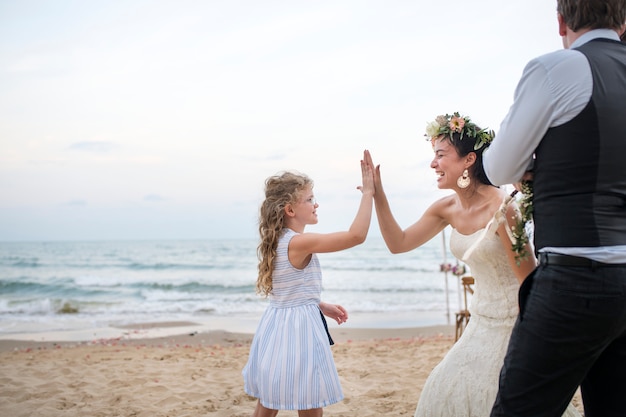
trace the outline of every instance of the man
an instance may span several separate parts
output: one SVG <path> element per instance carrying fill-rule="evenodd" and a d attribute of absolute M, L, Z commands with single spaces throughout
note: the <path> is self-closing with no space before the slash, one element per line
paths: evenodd
<path fill-rule="evenodd" d="M 525 281 L 520 290 L 520 313 L 512 334 L 500 378 L 499 392 L 490 416 L 560 416 L 580 384 L 586 417 L 626 416 L 626 44 L 619 42 L 626 23 L 626 0 L 557 0 L 558 28 L 565 49 L 541 56 L 529 62 L 516 89 L 514 101 L 489 149 L 485 151 L 483 164 L 488 177 L 496 185 L 518 183 L 531 165 L 533 178 L 534 242 L 540 265 Z"/>

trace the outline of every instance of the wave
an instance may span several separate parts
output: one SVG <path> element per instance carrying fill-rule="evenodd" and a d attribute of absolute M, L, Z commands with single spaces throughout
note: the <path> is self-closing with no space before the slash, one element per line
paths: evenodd
<path fill-rule="evenodd" d="M 104 292 L 113 293 L 117 290 L 125 288 L 135 290 L 155 290 L 176 292 L 227 293 L 241 293 L 254 292 L 255 285 L 251 284 L 239 285 L 226 283 L 222 284 L 207 284 L 199 282 L 188 282 L 179 284 L 147 282 L 139 282 L 127 284 L 118 283 L 111 285 L 99 285 L 77 286 L 74 279 L 67 279 L 57 281 L 53 283 L 41 283 L 24 280 L 16 280 L 0 281 L 0 293 L 6 296 L 13 294 L 17 295 L 38 294 L 43 295 L 47 294 L 86 295 L 91 295 Z"/>
<path fill-rule="evenodd" d="M 399 265 L 373 265 L 369 266 L 361 265 L 347 265 L 333 264 L 331 265 L 325 265 L 322 267 L 324 271 L 352 271 L 375 272 L 398 272 L 425 273 L 429 273 L 439 269 L 439 264 L 429 268 L 422 267 Z"/>
<path fill-rule="evenodd" d="M 358 289 L 352 288 L 333 288 L 331 292 L 342 294 L 340 293 L 361 294 L 409 294 L 436 294 L 443 293 L 445 289 L 438 287 L 426 287 L 412 288 L 408 287 L 402 288 L 395 288 L 391 287 L 387 288 L 363 287 Z"/>
<path fill-rule="evenodd" d="M 38 260 L 16 260 L 0 263 L 0 267 L 4 267 L 30 269 L 60 268 L 67 269 L 91 269 L 95 270 L 112 269 L 145 270 L 213 270 L 217 269 L 230 270 L 240 267 L 242 265 L 228 264 L 204 264 L 164 263 L 160 262 L 154 263 L 126 262 L 112 262 L 102 263 L 90 262 L 78 263 L 74 262 L 54 263 L 49 262 L 45 263 Z"/>

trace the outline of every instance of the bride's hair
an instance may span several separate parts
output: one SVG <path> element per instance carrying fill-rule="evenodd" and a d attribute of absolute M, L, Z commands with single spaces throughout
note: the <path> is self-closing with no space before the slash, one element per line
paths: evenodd
<path fill-rule="evenodd" d="M 478 149 L 474 149 L 477 141 L 477 136 L 473 137 L 466 135 L 461 140 L 461 134 L 456 132 L 452 134 L 452 140 L 448 135 L 441 140 L 448 140 L 453 146 L 460 157 L 464 157 L 473 151 L 476 155 L 476 159 L 473 165 L 468 168 L 471 178 L 474 179 L 483 184 L 489 185 L 493 185 L 489 180 L 484 170 L 482 161 L 483 157 L 483 151 L 488 148 L 489 144 L 482 146 Z"/>

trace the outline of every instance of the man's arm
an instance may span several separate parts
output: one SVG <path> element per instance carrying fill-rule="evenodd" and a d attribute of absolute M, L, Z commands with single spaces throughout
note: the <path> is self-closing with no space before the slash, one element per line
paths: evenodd
<path fill-rule="evenodd" d="M 495 185 L 518 183 L 531 165 L 534 151 L 549 128 L 563 124 L 572 119 L 582 111 L 589 101 L 592 91 L 592 77 L 588 62 L 582 53 L 570 50 L 561 50 L 530 61 L 525 68 L 515 92 L 514 102 L 500 127 L 493 142 L 484 154 L 483 165 L 489 180 Z"/>
<path fill-rule="evenodd" d="M 547 70 L 542 64 L 536 61 L 531 61 L 526 67 L 515 91 L 514 102 L 502 123 L 493 142 L 483 154 L 483 165 L 488 178 L 495 185 L 501 185 L 519 182 L 532 163 L 533 154 L 541 139 L 549 128 L 554 107 Z"/>

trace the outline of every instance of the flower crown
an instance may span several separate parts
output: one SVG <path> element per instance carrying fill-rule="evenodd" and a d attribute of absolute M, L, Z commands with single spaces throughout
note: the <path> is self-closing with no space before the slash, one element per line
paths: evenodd
<path fill-rule="evenodd" d="M 474 145 L 474 150 L 478 150 L 485 145 L 489 145 L 493 141 L 495 134 L 494 130 L 480 129 L 475 125 L 468 116 L 461 116 L 457 111 L 452 115 L 447 114 L 437 116 L 435 120 L 427 124 L 425 137 L 433 143 L 439 137 L 443 135 L 449 136 L 451 141 L 454 142 L 453 133 L 460 133 L 460 141 L 466 136 L 477 139 Z"/>

